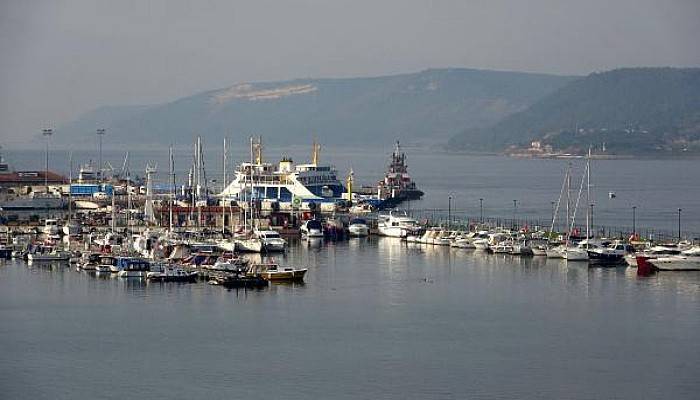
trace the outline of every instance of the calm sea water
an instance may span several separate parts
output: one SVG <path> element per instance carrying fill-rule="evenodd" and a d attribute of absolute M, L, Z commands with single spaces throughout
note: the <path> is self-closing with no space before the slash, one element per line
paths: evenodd
<path fill-rule="evenodd" d="M 479 198 L 483 199 L 483 212 L 485 216 L 506 218 L 551 220 L 552 208 L 551 203 L 559 198 L 565 171 L 569 160 L 548 160 L 516 159 L 499 156 L 458 155 L 413 148 L 405 148 L 410 173 L 419 186 L 426 194 L 423 200 L 405 205 L 414 210 L 429 210 L 418 214 L 423 217 L 433 217 L 436 213 L 446 215 L 450 195 L 453 216 L 480 218 Z M 632 206 L 636 207 L 635 226 L 674 232 L 678 231 L 678 208 L 682 209 L 681 216 L 681 229 L 689 236 L 700 237 L 700 159 L 664 160 L 646 159 L 626 160 L 596 160 L 592 162 L 591 188 L 593 208 L 593 223 L 631 228 L 633 224 Z M 367 149 L 335 147 L 322 150 L 321 161 L 333 163 L 338 169 L 342 180 L 351 169 L 355 172 L 356 184 L 373 184 L 383 177 L 392 147 Z M 129 152 L 129 166 L 134 174 L 142 175 L 147 161 L 158 164 L 157 180 L 167 183 L 168 165 L 168 148 L 144 148 L 136 147 Z M 42 169 L 45 164 L 43 151 L 14 151 L 5 148 L 4 154 L 14 167 L 21 169 Z M 207 176 L 213 187 L 221 187 L 222 178 L 222 160 L 221 147 L 212 146 L 205 152 Z M 298 162 L 308 162 L 311 148 L 297 146 L 284 148 L 266 147 L 265 152 L 267 161 L 276 162 L 284 155 L 291 156 Z M 176 147 L 176 172 L 180 182 L 186 178 L 186 172 L 192 163 L 192 151 L 189 146 Z M 65 149 L 51 152 L 51 167 L 67 174 L 69 168 L 68 153 Z M 578 196 L 585 160 L 572 160 L 574 175 L 572 179 L 572 204 Z M 250 158 L 247 148 L 242 145 L 235 145 L 231 148 L 228 167 L 229 173 L 237 163 Z M 118 171 L 123 168 L 125 152 L 105 150 L 102 157 Z M 78 164 L 98 159 L 97 151 L 76 151 L 73 155 L 76 171 Z M 585 224 L 586 202 L 584 193 L 577 214 L 577 222 Z M 561 221 L 564 216 L 562 199 Z M 615 198 L 610 198 L 609 192 L 615 193 Z M 518 201 L 515 210 L 513 200 Z"/>
<path fill-rule="evenodd" d="M 131 398 L 186 399 L 199 398 L 294 399 L 363 398 L 412 399 L 514 398 L 527 399 L 586 399 L 619 398 L 698 399 L 700 363 L 700 273 L 662 273 L 649 278 L 638 278 L 632 268 L 590 268 L 583 264 L 541 259 L 506 257 L 439 247 L 408 246 L 389 237 L 336 243 L 293 243 L 283 262 L 309 266 L 305 285 L 274 285 L 262 291 L 231 291 L 204 284 L 147 284 L 141 281 L 101 278 L 61 266 L 28 266 L 21 261 L 0 264 L 0 391 L 2 399 L 118 399 Z"/>

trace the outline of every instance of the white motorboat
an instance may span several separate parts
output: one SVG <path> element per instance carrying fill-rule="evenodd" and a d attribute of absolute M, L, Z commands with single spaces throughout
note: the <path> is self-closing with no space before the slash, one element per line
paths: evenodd
<path fill-rule="evenodd" d="M 170 265 L 161 265 L 157 266 L 152 266 L 151 269 L 156 269 L 146 273 L 146 278 L 150 281 L 173 282 L 195 282 L 198 275 L 197 271 L 190 272 L 176 266 Z"/>
<path fill-rule="evenodd" d="M 695 271 L 700 270 L 700 246 L 695 246 L 691 248 L 683 251 L 680 253 L 682 254 L 648 259 L 647 262 L 657 269 L 664 271 Z"/>
<path fill-rule="evenodd" d="M 84 253 L 81 258 L 81 259 L 78 263 L 78 268 L 87 271 L 95 271 L 97 266 L 100 262 L 102 255 L 101 253 Z"/>
<path fill-rule="evenodd" d="M 533 255 L 536 256 L 547 256 L 547 249 L 546 245 L 541 244 L 537 245 L 531 246 L 531 250 Z"/>
<path fill-rule="evenodd" d="M 369 227 L 366 220 L 361 218 L 355 218 L 350 221 L 348 228 L 349 235 L 355 237 L 364 237 L 369 235 Z"/>
<path fill-rule="evenodd" d="M 378 230 L 379 234 L 384 236 L 404 238 L 409 235 L 413 235 L 420 230 L 419 224 L 413 219 L 409 217 L 405 211 L 399 211 L 393 210 L 386 214 L 380 214 L 378 218 Z"/>
<path fill-rule="evenodd" d="M 250 252 L 259 253 L 263 251 L 263 241 L 257 237 L 252 236 L 245 238 L 234 238 L 235 246 L 236 250 L 240 252 Z"/>
<path fill-rule="evenodd" d="M 302 238 L 323 238 L 323 227 L 320 221 L 315 219 L 310 219 L 312 220 L 307 220 L 301 225 L 300 230 Z"/>
<path fill-rule="evenodd" d="M 600 247 L 589 249 L 587 251 L 589 260 L 592 264 L 611 265 L 616 265 L 625 264 L 625 257 L 626 255 L 635 253 L 634 247 L 628 244 L 622 243 L 618 241 L 606 247 Z"/>
<path fill-rule="evenodd" d="M 287 241 L 280 236 L 279 232 L 272 230 L 255 230 L 255 235 L 262 243 L 262 250 L 266 252 L 285 252 L 287 245 Z"/>
<path fill-rule="evenodd" d="M 676 255 L 680 255 L 684 248 L 676 244 L 663 244 L 661 245 L 656 245 L 635 253 L 626 254 L 624 258 L 628 265 L 633 267 L 637 267 L 637 257 L 640 256 L 644 257 L 647 259 L 652 259 L 662 257 L 667 257 Z"/>
<path fill-rule="evenodd" d="M 509 254 L 513 252 L 513 243 L 509 241 L 503 241 L 494 245 L 490 245 L 490 249 L 493 253 L 498 254 Z"/>
<path fill-rule="evenodd" d="M 452 242 L 452 241 L 450 237 L 450 233 L 443 229 L 441 227 L 438 231 L 437 235 L 433 238 L 433 243 L 431 244 L 442 246 L 450 246 Z"/>
<path fill-rule="evenodd" d="M 235 240 L 226 239 L 222 239 L 217 241 L 217 247 L 227 252 L 234 252 L 236 249 L 236 244 Z"/>
<path fill-rule="evenodd" d="M 145 278 L 150 270 L 150 264 L 146 259 L 135 257 L 118 257 L 115 264 L 118 270 L 118 276 L 122 278 Z"/>
<path fill-rule="evenodd" d="M 450 240 L 444 237 L 443 228 L 433 227 L 425 230 L 425 231 L 418 241 L 419 243 L 426 244 L 431 244 L 443 246 L 444 245 L 449 246 Z"/>
<path fill-rule="evenodd" d="M 68 262 L 71 256 L 70 252 L 53 249 L 43 252 L 29 253 L 27 256 L 28 261 L 37 262 Z"/>
<path fill-rule="evenodd" d="M 648 262 L 658 270 L 667 271 L 693 271 L 700 270 L 700 256 L 674 255 L 676 256 L 661 257 L 654 259 L 649 259 Z"/>
<path fill-rule="evenodd" d="M 220 258 L 212 265 L 206 266 L 205 268 L 212 271 L 227 272 L 231 272 L 240 273 L 246 271 L 247 267 L 249 261 L 245 258 L 240 258 L 228 259 Z"/>
<path fill-rule="evenodd" d="M 565 246 L 561 245 L 556 245 L 558 246 L 551 246 L 547 247 L 546 252 L 546 254 L 547 258 L 556 259 L 563 259 L 564 257 L 565 250 Z"/>
<path fill-rule="evenodd" d="M 480 250 L 488 250 L 489 248 L 489 242 L 487 238 L 477 238 L 479 239 L 474 239 L 472 242 L 474 246 L 475 249 Z"/>
<path fill-rule="evenodd" d="M 589 261 L 588 251 L 584 248 L 577 246 L 563 246 L 563 258 L 568 261 Z"/>
<path fill-rule="evenodd" d="M 514 243 L 512 247 L 513 247 L 512 251 L 509 253 L 512 255 L 517 255 L 524 256 L 533 255 L 533 250 L 524 240 L 517 243 Z"/>
<path fill-rule="evenodd" d="M 95 267 L 95 272 L 111 273 L 113 268 L 116 263 L 116 257 L 109 255 L 102 255 L 99 260 Z"/>
<path fill-rule="evenodd" d="M 475 249 L 476 247 L 473 242 L 476 236 L 472 233 L 466 234 L 468 235 L 460 234 L 456 235 L 452 240 L 450 246 L 454 248 L 465 249 Z"/>

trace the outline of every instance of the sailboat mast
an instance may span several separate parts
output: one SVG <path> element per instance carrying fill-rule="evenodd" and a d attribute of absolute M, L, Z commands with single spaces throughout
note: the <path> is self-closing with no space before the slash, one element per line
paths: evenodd
<path fill-rule="evenodd" d="M 197 227 L 201 227 L 201 208 L 200 204 L 201 194 L 201 141 L 201 136 L 197 136 L 196 153 L 196 196 L 197 218 Z"/>
<path fill-rule="evenodd" d="M 131 218 L 132 200 L 131 191 L 132 190 L 130 173 L 130 164 L 128 158 L 128 151 L 127 153 L 126 164 L 127 186 L 127 195 L 128 199 L 127 204 L 127 225 L 126 229 L 127 233 L 127 252 L 131 250 L 131 228 L 130 224 Z"/>
<path fill-rule="evenodd" d="M 222 204 L 222 234 L 225 234 L 226 222 L 225 218 L 226 216 L 226 201 L 224 196 L 224 192 L 226 188 L 227 180 L 226 168 L 227 158 L 227 142 L 225 136 L 223 139 L 223 147 L 222 168 L 223 172 L 222 185 L 222 200 L 221 198 Z"/>
<path fill-rule="evenodd" d="M 571 179 L 571 171 L 572 165 L 569 161 L 566 178 L 566 226 L 565 224 L 567 230 L 566 235 L 566 244 L 568 248 L 569 239 L 571 232 L 570 226 L 571 222 L 570 201 Z"/>
<path fill-rule="evenodd" d="M 174 161 L 172 143 L 169 148 L 169 171 L 170 179 L 169 214 L 169 232 L 172 232 L 173 228 L 173 205 L 175 193 L 174 192 L 175 181 L 174 168 Z"/>
<path fill-rule="evenodd" d="M 586 222 L 587 226 L 587 230 L 586 234 L 587 236 L 587 240 L 590 239 L 591 220 L 590 193 L 590 169 L 591 149 L 589 145 L 587 160 L 586 173 L 587 185 L 586 202 L 587 216 L 587 220 Z"/>

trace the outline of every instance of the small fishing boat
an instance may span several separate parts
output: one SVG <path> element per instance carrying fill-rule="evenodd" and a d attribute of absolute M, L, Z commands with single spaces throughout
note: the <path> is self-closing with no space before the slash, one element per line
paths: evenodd
<path fill-rule="evenodd" d="M 34 252 L 30 252 L 27 256 L 27 260 L 33 262 L 68 262 L 71 256 L 70 252 L 55 249 L 55 248 L 44 246 L 38 251 Z"/>
<path fill-rule="evenodd" d="M 196 282 L 198 274 L 196 271 L 190 272 L 180 267 L 169 265 L 161 265 L 159 266 L 152 267 L 152 269 L 158 269 L 158 270 L 147 272 L 146 277 L 148 281 L 169 282 Z"/>
<path fill-rule="evenodd" d="M 118 276 L 122 278 L 145 278 L 147 274 L 150 270 L 150 263 L 146 260 L 142 258 L 134 257 L 117 257 L 116 267 L 118 268 Z"/>
<path fill-rule="evenodd" d="M 307 268 L 280 267 L 278 263 L 264 263 L 262 264 L 254 264 L 251 268 L 250 273 L 261 277 L 264 279 L 271 281 L 280 281 L 299 282 L 303 281 L 305 275 L 308 270 Z"/>
<path fill-rule="evenodd" d="M 116 263 L 116 257 L 111 255 L 101 255 L 98 262 L 95 266 L 95 272 L 108 273 L 112 272 L 112 268 Z"/>
<path fill-rule="evenodd" d="M 87 271 L 95 271 L 97 266 L 100 262 L 102 255 L 101 253 L 84 253 L 82 256 L 80 261 L 77 266 L 78 268 Z"/>
<path fill-rule="evenodd" d="M 350 236 L 357 237 L 364 237 L 369 235 L 369 226 L 366 220 L 362 218 L 353 218 L 349 223 L 348 231 Z"/>
<path fill-rule="evenodd" d="M 591 264 L 604 265 L 620 265 L 625 264 L 625 256 L 629 254 L 635 254 L 635 249 L 631 245 L 619 242 L 616 242 L 606 247 L 600 247 L 587 250 L 588 257 Z"/>

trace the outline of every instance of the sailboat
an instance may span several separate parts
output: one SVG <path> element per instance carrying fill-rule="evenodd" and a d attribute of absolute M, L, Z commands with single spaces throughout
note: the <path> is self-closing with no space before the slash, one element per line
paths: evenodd
<path fill-rule="evenodd" d="M 70 237 L 79 235 L 82 227 L 78 224 L 72 221 L 72 205 L 73 203 L 71 186 L 72 184 L 72 174 L 73 164 L 72 151 L 69 154 L 69 190 L 68 213 L 68 219 L 66 223 L 62 228 L 63 233 L 67 237 L 69 248 L 70 246 Z"/>
<path fill-rule="evenodd" d="M 246 205 L 244 211 L 244 224 L 241 232 L 234 236 L 235 247 L 237 251 L 246 252 L 254 252 L 258 253 L 262 252 L 264 247 L 262 239 L 255 235 L 252 227 L 253 213 L 253 205 L 252 198 L 254 193 L 252 183 L 254 179 L 253 175 L 256 166 L 262 165 L 262 141 L 260 137 L 256 143 L 252 136 L 250 139 L 250 152 L 251 160 L 248 172 L 248 181 L 251 182 L 250 190 L 244 191 Z M 248 214 L 250 214 L 250 225 L 248 221 Z"/>
<path fill-rule="evenodd" d="M 582 178 L 576 202 L 567 234 L 567 237 L 564 258 L 568 261 L 587 261 L 589 258 L 588 251 L 590 235 L 590 208 L 587 206 L 587 236 L 585 241 L 574 247 L 571 242 L 571 234 L 574 230 L 575 220 L 576 215 L 581 198 L 584 180 L 587 180 L 587 196 L 586 194 L 587 203 L 590 203 L 590 147 L 584 174 Z"/>
<path fill-rule="evenodd" d="M 569 163 L 566 170 L 559 197 L 556 203 L 556 207 L 553 213 L 552 223 L 550 229 L 550 237 L 548 245 L 545 251 L 547 258 L 557 258 L 561 259 L 564 258 L 565 246 L 558 243 L 553 243 L 551 237 L 553 234 L 563 195 L 566 189 L 567 197 L 567 208 L 566 206 L 567 214 L 566 218 L 568 226 L 569 212 L 568 213 L 569 198 L 569 191 L 571 171 L 571 163 Z"/>

